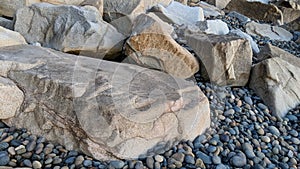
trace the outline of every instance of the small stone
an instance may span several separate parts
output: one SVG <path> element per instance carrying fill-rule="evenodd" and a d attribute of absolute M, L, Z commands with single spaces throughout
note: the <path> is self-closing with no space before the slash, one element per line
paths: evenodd
<path fill-rule="evenodd" d="M 228 169 L 230 167 L 227 167 L 227 166 L 223 164 L 220 164 L 216 166 L 216 169 Z"/>
<path fill-rule="evenodd" d="M 230 139 L 229 135 L 225 134 L 223 134 L 220 136 L 220 140 L 223 142 L 228 142 Z"/>
<path fill-rule="evenodd" d="M 197 158 L 199 159 L 196 159 L 196 163 L 195 166 L 203 169 L 203 168 L 207 168 L 206 167 L 204 163 L 201 159 Z"/>
<path fill-rule="evenodd" d="M 26 150 L 29 151 L 33 151 L 35 149 L 36 145 L 36 144 L 35 140 L 33 140 L 29 142 L 26 146 Z"/>
<path fill-rule="evenodd" d="M 176 160 L 176 161 L 183 162 L 185 157 L 186 156 L 182 153 L 176 153 L 172 155 L 172 158 Z"/>
<path fill-rule="evenodd" d="M 221 158 L 218 156 L 213 156 L 212 159 L 213 163 L 217 165 L 220 164 L 221 164 Z"/>
<path fill-rule="evenodd" d="M 154 167 L 154 162 L 155 162 L 153 158 L 151 157 L 147 157 L 146 159 L 146 163 L 147 167 L 150 167 L 148 168 L 153 169 Z"/>
<path fill-rule="evenodd" d="M 280 135 L 280 131 L 274 126 L 269 126 L 269 129 L 272 134 L 277 136 L 278 138 Z"/>
<path fill-rule="evenodd" d="M 244 167 L 247 163 L 246 155 L 243 153 L 241 152 L 231 158 L 231 164 L 236 167 Z"/>
<path fill-rule="evenodd" d="M 268 136 L 262 136 L 261 139 L 263 142 L 269 143 L 271 140 Z"/>
<path fill-rule="evenodd" d="M 260 128 L 257 130 L 257 133 L 260 135 L 264 135 L 265 134 L 264 129 Z"/>
<path fill-rule="evenodd" d="M 111 164 L 109 165 L 115 168 L 118 169 L 122 168 L 125 164 L 123 161 L 112 161 L 108 164 Z"/>
<path fill-rule="evenodd" d="M 5 151 L 0 151 L 0 166 L 4 166 L 8 164 L 10 162 L 10 158 L 8 153 Z"/>
<path fill-rule="evenodd" d="M 245 102 L 249 104 L 249 105 L 253 105 L 253 101 L 252 101 L 251 97 L 247 96 L 244 97 Z"/>
<path fill-rule="evenodd" d="M 78 166 L 82 164 L 84 160 L 84 158 L 81 154 L 80 156 L 76 157 L 75 164 L 75 166 Z"/>
<path fill-rule="evenodd" d="M 66 159 L 65 162 L 67 164 L 73 164 L 75 161 L 75 157 L 70 157 Z"/>
<path fill-rule="evenodd" d="M 257 103 L 259 104 L 257 105 L 261 110 L 265 110 L 269 108 L 265 105 L 261 103 Z"/>
<path fill-rule="evenodd" d="M 30 160 L 26 159 L 23 161 L 24 166 L 28 167 L 32 167 L 32 164 Z"/>
<path fill-rule="evenodd" d="M 194 157 L 193 157 L 190 155 L 186 155 L 184 161 L 188 164 L 195 164 L 195 160 Z"/>
<path fill-rule="evenodd" d="M 9 144 L 5 142 L 1 142 L 3 143 L 0 143 L 0 151 L 2 151 L 8 148 L 9 146 Z"/>
<path fill-rule="evenodd" d="M 38 161 L 33 161 L 32 165 L 34 169 L 38 169 L 42 168 L 42 166 L 40 162 Z"/>
<path fill-rule="evenodd" d="M 8 150 L 9 154 L 13 156 L 16 154 L 15 149 L 14 147 L 9 147 Z"/>
<path fill-rule="evenodd" d="M 84 160 L 83 162 L 83 166 L 87 167 L 91 167 L 92 165 L 92 161 L 90 160 Z"/>
<path fill-rule="evenodd" d="M 300 140 L 298 138 L 292 137 L 294 138 L 291 138 L 292 143 L 298 145 L 300 144 Z"/>
<path fill-rule="evenodd" d="M 160 169 L 161 167 L 160 163 L 159 162 L 155 162 L 154 167 L 154 169 Z"/>
<path fill-rule="evenodd" d="M 212 164 L 211 157 L 200 151 L 197 151 L 196 154 L 197 158 L 199 158 L 206 164 Z"/>
<path fill-rule="evenodd" d="M 244 152 L 249 159 L 253 159 L 255 157 L 255 153 L 254 153 L 252 145 L 248 143 L 244 143 L 242 147 Z"/>
<path fill-rule="evenodd" d="M 235 113 L 234 109 L 230 109 L 224 112 L 225 117 L 226 116 L 229 116 L 234 114 Z"/>
<path fill-rule="evenodd" d="M 159 155 L 155 155 L 154 157 L 155 161 L 159 162 L 159 163 L 163 162 L 164 159 L 163 156 Z"/>

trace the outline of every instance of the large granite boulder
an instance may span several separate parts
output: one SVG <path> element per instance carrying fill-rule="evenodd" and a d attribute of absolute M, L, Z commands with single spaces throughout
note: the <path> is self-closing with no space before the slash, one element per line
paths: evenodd
<path fill-rule="evenodd" d="M 195 52 L 204 66 L 201 69 L 205 68 L 206 71 L 200 71 L 203 72 L 207 72 L 208 77 L 211 82 L 222 86 L 226 85 L 233 86 L 245 86 L 248 81 L 250 73 L 252 61 L 252 50 L 249 41 L 233 35 L 223 35 L 201 34 L 187 33 L 186 34 L 187 43 Z"/>
<path fill-rule="evenodd" d="M 16 32 L 10 30 L 0 26 L 0 47 L 16 45 L 25 44 L 27 44 L 24 38 L 20 33 Z"/>
<path fill-rule="evenodd" d="M 194 24 L 198 21 L 203 21 L 204 19 L 204 14 L 202 8 L 198 7 L 191 7 L 187 6 L 175 1 L 173 1 L 169 6 L 165 7 L 159 4 L 156 6 L 152 7 L 149 11 L 154 13 L 164 21 L 169 23 L 172 24 L 183 25 L 181 24 L 188 25 Z"/>
<path fill-rule="evenodd" d="M 263 61 L 254 66 L 252 70 L 251 75 L 249 86 L 255 91 L 269 107 L 273 115 L 280 117 L 285 116 L 287 112 L 291 109 L 295 108 L 300 102 L 300 85 L 299 87 L 300 81 L 300 65 L 294 65 L 293 62 L 288 62 L 284 60 L 279 57 L 275 57 Z M 295 57 L 295 60 L 300 59 Z"/>
<path fill-rule="evenodd" d="M 80 54 L 93 57 L 101 58 L 105 57 L 112 58 L 118 55 L 122 49 L 123 41 L 125 37 L 121 34 L 111 25 L 103 21 L 99 12 L 96 8 L 91 6 L 79 7 L 67 5 L 54 5 L 46 3 L 38 3 L 29 7 L 25 7 L 17 11 L 15 26 L 15 30 L 21 33 L 25 38 L 28 43 L 34 43 L 39 42 L 42 46 L 51 48 L 65 52 Z"/>
<path fill-rule="evenodd" d="M 271 4 L 266 4 L 259 2 L 249 2 L 245 0 L 231 0 L 226 7 L 226 10 L 231 11 L 235 11 L 253 19 L 262 20 L 262 21 L 271 22 L 277 24 L 283 24 L 283 18 L 282 13 L 275 5 Z"/>
<path fill-rule="evenodd" d="M 147 14 L 142 14 L 136 18 L 135 23 L 133 29 L 132 35 L 127 41 L 125 45 L 125 52 L 128 57 L 128 61 L 131 63 L 137 64 L 141 66 L 147 67 L 164 71 L 174 76 L 182 78 L 188 78 L 194 75 L 199 69 L 198 61 L 193 55 L 180 45 L 170 36 L 173 31 L 173 27 L 169 25 L 161 20 L 155 15 L 152 13 Z"/>
<path fill-rule="evenodd" d="M 0 48 L 0 75 L 23 91 L 24 99 L 19 111 L 11 118 L 4 120 L 7 125 L 28 129 L 31 133 L 44 136 L 50 141 L 64 145 L 68 149 L 80 150 L 97 159 L 136 158 L 155 153 L 161 153 L 168 149 L 181 139 L 188 139 L 192 140 L 210 126 L 210 112 L 208 100 L 195 83 L 175 78 L 167 74 L 133 65 L 116 63 L 87 57 L 76 56 L 45 48 L 33 46 L 24 45 Z M 0 96 L 3 97 L 2 92 L 11 91 L 4 88 L 1 92 Z"/>
<path fill-rule="evenodd" d="M 269 24 L 263 24 L 252 21 L 250 22 L 248 22 L 245 27 L 246 27 L 246 32 L 251 35 L 254 36 L 268 37 L 269 38 L 272 40 L 287 41 L 288 41 L 292 40 L 293 36 L 290 32 L 281 27 L 277 26 L 273 26 Z"/>

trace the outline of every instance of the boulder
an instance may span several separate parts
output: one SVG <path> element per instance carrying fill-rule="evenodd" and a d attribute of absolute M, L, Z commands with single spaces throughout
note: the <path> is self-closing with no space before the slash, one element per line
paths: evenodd
<path fill-rule="evenodd" d="M 272 26 L 268 24 L 262 24 L 252 21 L 246 24 L 246 32 L 251 35 L 254 36 L 258 36 L 267 37 L 271 39 L 271 40 L 288 41 L 292 40 L 293 36 L 290 32 L 278 26 Z"/>
<path fill-rule="evenodd" d="M 284 60 L 279 57 L 274 57 L 276 58 L 271 58 L 263 61 L 255 65 L 252 70 L 251 75 L 249 86 L 253 89 L 256 94 L 262 98 L 266 105 L 268 105 L 273 115 L 280 117 L 285 116 L 287 112 L 291 109 L 295 108 L 300 102 L 300 85 L 299 87 L 300 79 L 300 70 L 299 66 L 300 65 L 296 66 Z"/>
<path fill-rule="evenodd" d="M 162 72 L 152 70 L 133 65 L 112 62 L 81 56 L 76 56 L 45 48 L 26 45 L 0 48 L 0 75 L 7 78 L 17 84 L 24 92 L 24 100 L 19 112 L 12 118 L 4 120 L 6 124 L 20 128 L 25 128 L 33 134 L 42 135 L 50 141 L 64 145 L 69 150 L 78 150 L 94 158 L 101 160 L 110 160 L 118 158 L 125 159 L 142 157 L 148 154 L 162 152 L 172 147 L 174 143 L 183 139 L 193 140 L 198 135 L 204 132 L 210 125 L 210 112 L 208 100 L 198 87 L 191 82 L 176 78 Z"/>
<path fill-rule="evenodd" d="M 9 46 L 15 45 L 26 44 L 26 42 L 24 38 L 20 33 L 16 32 L 10 30 L 0 26 L 0 47 Z"/>
<path fill-rule="evenodd" d="M 21 105 L 22 104 L 24 99 L 24 95 L 23 93 L 14 82 L 7 78 L 1 77 L 0 75 L 0 119 L 8 119 L 14 117 L 19 110 Z"/>
<path fill-rule="evenodd" d="M 141 66 L 164 71 L 176 77 L 184 78 L 188 78 L 194 75 L 199 69 L 198 61 L 195 57 L 184 48 L 178 44 L 170 35 L 173 31 L 173 27 L 169 25 L 161 20 L 155 15 L 152 13 L 147 14 L 142 14 L 136 18 L 134 26 L 132 35 L 127 41 L 125 45 L 125 52 L 128 57 L 128 62 L 140 65 Z"/>
<path fill-rule="evenodd" d="M 201 1 L 197 3 L 192 6 L 197 6 L 203 9 L 204 18 L 205 17 L 213 17 L 211 16 L 215 17 L 220 15 L 224 15 L 225 14 L 224 11 L 223 11 L 218 8 L 203 1 Z"/>
<path fill-rule="evenodd" d="M 261 20 L 267 22 L 271 22 L 275 24 L 283 24 L 283 18 L 282 13 L 275 5 L 271 4 L 266 4 L 259 2 L 249 2 L 245 0 L 231 0 L 229 4 L 226 6 L 226 10 L 231 11 L 235 11 L 253 19 Z"/>
<path fill-rule="evenodd" d="M 220 9 L 224 9 L 228 4 L 231 0 L 207 0 L 207 2 L 215 6 Z"/>
<path fill-rule="evenodd" d="M 228 34 L 229 33 L 229 29 L 226 23 L 221 20 L 217 19 L 215 20 L 208 20 L 197 22 L 197 24 L 196 24 L 199 28 L 199 29 L 207 34 L 224 35 Z"/>
<path fill-rule="evenodd" d="M 87 5 L 96 7 L 99 11 L 100 14 L 103 15 L 103 0 L 41 0 L 39 1 L 44 2 L 56 5 L 68 5 L 83 6 Z"/>
<path fill-rule="evenodd" d="M 251 36 L 244 32 L 239 29 L 233 29 L 229 32 L 232 33 L 242 38 L 247 39 L 250 43 L 253 53 L 257 53 L 256 54 L 260 52 L 260 50 L 257 44 L 253 39 Z"/>
<path fill-rule="evenodd" d="M 175 1 L 173 1 L 169 6 L 165 7 L 159 4 L 155 6 L 148 10 L 149 12 L 153 12 L 154 13 L 160 18 L 164 21 L 168 23 L 172 24 L 183 25 L 181 24 L 188 25 L 194 24 L 198 21 L 204 21 L 204 14 L 202 8 L 198 7 L 191 7 L 187 6 Z"/>
<path fill-rule="evenodd" d="M 240 38 L 241 37 L 230 35 L 223 35 L 201 34 L 190 34 L 186 34 L 187 43 L 195 52 L 204 66 L 208 75 L 209 80 L 213 83 L 217 84 L 221 86 L 227 85 L 232 86 L 244 86 L 247 84 L 250 73 L 252 61 L 252 52 L 250 44 L 248 40 Z"/>
<path fill-rule="evenodd" d="M 2 15 L 8 17 L 14 17 L 14 15 L 17 10 L 18 9 L 23 7 L 26 6 L 27 0 L 3 0 L 1 1 L 0 10 L 0 16 Z"/>
<path fill-rule="evenodd" d="M 300 17 L 300 10 L 292 9 L 293 8 L 280 7 L 281 12 L 282 10 L 283 16 L 283 23 L 289 23 L 295 20 Z"/>
<path fill-rule="evenodd" d="M 125 37 L 121 34 L 111 25 L 103 21 L 99 12 L 95 7 L 87 6 L 81 7 L 66 5 L 54 5 L 46 3 L 38 3 L 29 7 L 25 7 L 19 10 L 16 15 L 15 30 L 21 33 L 25 38 L 28 43 L 39 43 L 43 46 L 65 52 L 74 53 L 93 57 L 113 59 L 122 51 L 122 47 Z"/>
<path fill-rule="evenodd" d="M 262 61 L 267 59 L 272 58 L 278 57 L 284 60 L 297 67 L 300 67 L 300 58 L 298 58 L 292 54 L 288 53 L 290 52 L 285 51 L 282 49 L 272 45 L 269 43 L 267 43 L 261 50 L 259 54 L 257 56 L 258 61 Z"/>
<path fill-rule="evenodd" d="M 0 17 L 0 26 L 10 30 L 13 30 L 13 24 L 14 26 L 13 20 L 10 20 L 3 17 Z"/>
<path fill-rule="evenodd" d="M 297 18 L 297 19 L 285 25 L 284 24 L 285 28 L 286 28 L 291 31 L 299 31 L 300 33 L 300 17 Z"/>
<path fill-rule="evenodd" d="M 277 0 L 277 2 L 275 4 L 279 6 L 287 7 L 288 8 L 292 8 L 298 10 L 300 10 L 300 4 L 299 0 Z"/>

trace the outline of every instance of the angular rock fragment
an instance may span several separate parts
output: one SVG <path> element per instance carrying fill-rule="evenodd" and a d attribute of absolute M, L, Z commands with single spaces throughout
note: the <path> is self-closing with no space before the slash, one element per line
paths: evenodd
<path fill-rule="evenodd" d="M 256 36 L 268 37 L 269 38 L 272 40 L 289 41 L 293 38 L 293 35 L 288 31 L 280 27 L 276 26 L 272 26 L 268 24 L 262 24 L 252 21 L 246 24 L 246 32 L 251 35 Z"/>
<path fill-rule="evenodd" d="M 14 82 L 9 79 L 5 78 L 4 78 L 0 76 L 0 119 L 8 119 L 14 117 L 19 110 L 24 99 L 24 95 L 23 93 Z"/>
<path fill-rule="evenodd" d="M 223 11 L 218 8 L 203 1 L 201 1 L 199 2 L 193 6 L 197 6 L 203 9 L 204 17 L 208 17 L 222 15 L 226 14 L 223 12 L 225 11 Z"/>
<path fill-rule="evenodd" d="M 298 10 L 290 8 L 280 7 L 281 10 L 283 14 L 283 23 L 286 23 L 284 24 L 292 22 L 298 18 L 300 17 L 300 9 Z"/>
<path fill-rule="evenodd" d="M 293 31 L 300 31 L 300 17 L 295 20 L 285 25 L 284 25 L 288 30 Z"/>
<path fill-rule="evenodd" d="M 271 22 L 277 24 L 283 24 L 283 18 L 282 13 L 275 5 L 271 4 L 264 4 L 260 2 L 249 2 L 245 0 L 231 0 L 229 4 L 226 6 L 226 10 L 231 11 L 235 11 L 253 19 L 262 20 L 262 21 Z"/>
<path fill-rule="evenodd" d="M 274 57 L 276 58 L 271 58 L 263 61 L 254 66 L 252 71 L 249 85 L 262 99 L 269 107 L 272 112 L 272 114 L 281 117 L 285 116 L 287 112 L 291 109 L 295 108 L 300 102 L 300 88 L 299 84 L 300 78 L 300 70 L 299 66 L 296 66 L 284 60 L 279 57 Z M 295 57 L 295 60 L 300 59 Z"/>
<path fill-rule="evenodd" d="M 14 82 L 24 91 L 25 97 L 19 112 L 12 118 L 3 121 L 6 123 L 21 128 L 27 128 L 31 133 L 44 136 L 49 140 L 64 145 L 68 150 L 72 149 L 79 150 L 97 159 L 105 160 L 119 158 L 125 159 L 134 158 L 158 151 L 160 152 L 170 148 L 174 142 L 184 139 L 192 140 L 210 126 L 210 113 L 208 100 L 194 83 L 175 78 L 167 74 L 133 65 L 123 64 L 85 57 L 62 53 L 51 49 L 26 45 L 0 48 L 0 75 Z M 155 146 L 159 144 L 160 150 Z"/>
<path fill-rule="evenodd" d="M 228 4 L 231 0 L 207 0 L 207 2 L 219 8 L 220 9 L 224 9 Z"/>
<path fill-rule="evenodd" d="M 7 29 L 12 30 L 13 30 L 13 24 L 14 26 L 13 20 L 5 19 L 7 18 L 0 17 L 0 26 L 1 26 Z"/>
<path fill-rule="evenodd" d="M 16 45 L 25 44 L 27 44 L 24 38 L 20 33 L 12 31 L 8 29 L 4 28 L 0 26 L 0 47 Z"/>
<path fill-rule="evenodd" d="M 186 34 L 187 44 L 194 50 L 204 66 L 208 75 L 209 80 L 213 83 L 223 86 L 223 85 L 236 86 L 246 86 L 250 73 L 252 61 L 252 52 L 251 47 L 249 41 L 236 36 L 230 35 L 223 35 L 201 34 Z"/>
<path fill-rule="evenodd" d="M 177 44 L 175 40 L 174 41 L 170 34 L 173 32 L 173 27 L 165 23 L 152 13 L 147 14 L 142 14 L 136 18 L 134 26 L 132 36 L 127 40 L 125 49 L 130 63 L 134 63 L 138 65 L 155 69 L 161 70 L 170 74 L 177 77 L 184 78 L 189 78 L 200 69 L 196 58 L 184 48 Z"/>
<path fill-rule="evenodd" d="M 39 0 L 1 0 L 0 11 L 0 16 L 2 15 L 8 17 L 14 17 L 15 14 L 17 10 L 21 8 L 32 4 L 35 3 L 39 2 Z"/>
<path fill-rule="evenodd" d="M 256 54 L 260 52 L 260 48 L 259 50 L 258 46 L 251 36 L 244 32 L 239 29 L 234 29 L 230 31 L 232 33 L 242 38 L 246 39 L 250 42 L 251 46 L 252 49 L 255 54 L 256 52 Z"/>
<path fill-rule="evenodd" d="M 267 59 L 272 58 L 278 57 L 284 60 L 297 67 L 300 67 L 300 59 L 286 51 L 285 51 L 282 49 L 272 45 L 269 43 L 267 43 L 261 50 L 259 54 L 257 56 L 258 61 L 262 61 Z"/>
<path fill-rule="evenodd" d="M 75 53 L 79 53 L 83 55 L 100 58 L 106 57 L 108 58 L 112 58 L 121 52 L 123 41 L 125 37 L 121 34 L 112 26 L 102 20 L 98 10 L 96 8 L 89 6 L 83 7 L 79 7 L 67 5 L 55 5 L 44 3 L 39 3 L 31 6 L 20 9 L 16 15 L 15 30 L 21 33 L 29 43 L 40 43 L 42 46 L 51 48 L 65 52 Z"/>
<path fill-rule="evenodd" d="M 226 23 L 221 20 L 217 19 L 215 20 L 209 20 L 201 21 L 196 24 L 200 29 L 202 31 L 208 34 L 223 35 L 225 35 L 229 33 L 229 29 Z"/>
<path fill-rule="evenodd" d="M 153 7 L 148 11 L 155 13 L 159 18 L 168 23 L 170 23 L 180 25 L 184 24 L 185 25 L 195 24 L 198 21 L 202 21 L 204 20 L 204 16 L 202 8 L 198 7 L 191 7 L 187 6 L 175 1 L 174 1 L 167 7 L 166 8 L 159 4 L 159 5 Z"/>

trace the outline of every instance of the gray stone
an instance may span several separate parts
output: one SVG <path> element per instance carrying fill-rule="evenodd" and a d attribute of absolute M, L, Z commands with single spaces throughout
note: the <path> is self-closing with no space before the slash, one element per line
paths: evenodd
<path fill-rule="evenodd" d="M 244 152 L 249 159 L 253 159 L 255 157 L 255 153 L 254 153 L 252 145 L 249 143 L 244 143 L 242 146 Z"/>
<path fill-rule="evenodd" d="M 203 1 L 199 1 L 201 2 L 198 2 L 195 6 L 201 7 L 203 9 L 204 17 L 211 17 L 211 16 L 215 17 L 220 15 L 224 15 L 225 14 L 224 11 L 223 11 L 218 8 Z"/>
<path fill-rule="evenodd" d="M 117 169 L 120 169 L 126 164 L 122 161 L 112 161 L 108 164 L 111 166 Z"/>
<path fill-rule="evenodd" d="M 195 52 L 201 61 L 204 66 L 201 69 L 205 68 L 206 69 L 200 72 L 207 72 L 207 75 L 210 81 L 221 86 L 227 85 L 232 86 L 243 86 L 247 84 L 250 74 L 252 59 L 252 52 L 251 47 L 249 41 L 236 36 L 230 35 L 219 35 L 203 34 L 199 34 L 187 33 L 186 35 L 187 43 Z"/>
<path fill-rule="evenodd" d="M 12 31 L 1 26 L 0 27 L 0 47 L 9 46 L 24 44 L 27 44 L 24 38 L 20 33 L 13 31 Z"/>
<path fill-rule="evenodd" d="M 41 169 L 42 168 L 42 164 L 38 161 L 33 161 L 32 165 L 34 169 Z"/>
<path fill-rule="evenodd" d="M 212 164 L 212 160 L 211 157 L 200 151 L 197 151 L 196 154 L 197 158 L 201 159 L 205 164 Z"/>
<path fill-rule="evenodd" d="M 278 137 L 281 135 L 279 130 L 274 126 L 270 126 L 268 127 L 270 131 L 273 135 L 274 135 Z"/>
<path fill-rule="evenodd" d="M 276 57 L 276 58 L 267 59 L 254 66 L 253 68 L 249 85 L 262 99 L 268 106 L 274 115 L 282 117 L 291 109 L 295 107 L 300 103 L 299 95 L 300 91 L 299 83 L 300 77 L 300 71 L 299 66 L 296 66 L 291 63 L 291 64 L 280 58 Z M 300 59 L 295 57 L 295 60 Z"/>
<path fill-rule="evenodd" d="M 243 167 L 247 164 L 247 160 L 245 154 L 241 152 L 239 153 L 236 154 L 238 155 L 233 156 L 230 161 L 233 166 L 238 167 Z"/>
<path fill-rule="evenodd" d="M 207 20 L 198 22 L 197 25 L 199 26 L 200 30 L 206 33 L 207 34 L 221 35 L 225 35 L 229 33 L 229 29 L 226 23 L 221 20 L 217 19 L 215 20 Z"/>
<path fill-rule="evenodd" d="M 0 17 L 0 26 L 10 30 L 14 30 L 13 29 L 14 26 L 12 25 L 14 25 L 13 20 L 5 19 L 7 18 Z"/>
<path fill-rule="evenodd" d="M 243 38 L 247 39 L 250 43 L 253 53 L 257 53 L 256 54 L 260 52 L 260 49 L 259 49 L 257 44 L 253 39 L 251 36 L 244 32 L 239 29 L 234 29 L 230 31 L 232 33 L 242 38 Z"/>
<path fill-rule="evenodd" d="M 0 48 L 0 75 L 8 78 L 20 85 L 25 94 L 23 105 L 18 115 L 12 118 L 3 121 L 7 124 L 19 128 L 25 128 L 33 134 L 42 135 L 50 141 L 62 144 L 69 150 L 81 150 L 86 154 L 97 159 L 130 158 L 136 158 L 147 154 L 148 150 L 158 145 L 164 149 L 169 149 L 175 143 L 183 138 L 192 140 L 210 126 L 210 112 L 207 98 L 194 83 L 173 77 L 164 73 L 139 67 L 134 65 L 116 63 L 85 57 L 66 54 L 49 49 L 34 46 L 25 45 Z M 46 154 L 52 153 L 54 145 L 47 145 L 42 151 Z M 37 145 L 36 151 L 42 146 Z"/>
<path fill-rule="evenodd" d="M 207 2 L 219 8 L 220 9 L 224 9 L 228 4 L 231 0 L 207 0 Z"/>
<path fill-rule="evenodd" d="M 218 156 L 213 156 L 212 159 L 213 163 L 217 165 L 220 164 L 221 164 L 221 158 Z"/>
<path fill-rule="evenodd" d="M 95 7 L 90 6 L 80 7 L 64 5 L 55 5 L 44 3 L 38 3 L 31 6 L 20 9 L 16 15 L 15 30 L 23 35 L 28 43 L 40 43 L 42 46 L 52 48 L 60 51 L 80 54 L 93 57 L 102 58 L 106 57 L 112 59 L 120 54 L 125 37 L 121 34 L 111 25 L 103 21 L 99 12 Z"/>
<path fill-rule="evenodd" d="M 9 154 L 5 151 L 0 151 L 0 166 L 4 166 L 8 164 L 10 160 Z"/>

